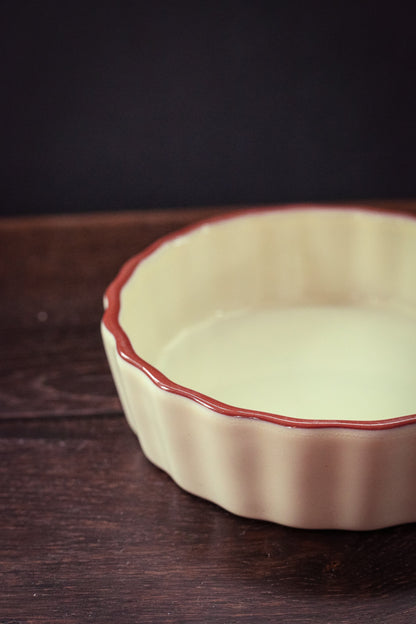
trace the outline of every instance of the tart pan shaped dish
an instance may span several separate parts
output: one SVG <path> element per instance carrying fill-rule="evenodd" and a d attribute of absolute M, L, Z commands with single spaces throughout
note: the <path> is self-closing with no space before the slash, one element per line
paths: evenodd
<path fill-rule="evenodd" d="M 302 528 L 367 530 L 416 521 L 416 220 L 411 216 L 366 208 L 291 206 L 236 212 L 199 223 L 161 239 L 127 262 L 105 293 L 102 334 L 108 360 L 126 417 L 148 459 L 169 474 L 179 486 L 236 514 Z"/>

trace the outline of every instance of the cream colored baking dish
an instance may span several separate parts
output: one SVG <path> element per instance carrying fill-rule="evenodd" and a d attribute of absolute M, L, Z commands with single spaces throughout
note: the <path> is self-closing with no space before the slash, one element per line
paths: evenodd
<path fill-rule="evenodd" d="M 416 220 L 409 216 L 364 209 L 305 207 L 300 206 L 241 212 L 213 219 L 166 237 L 127 262 L 106 293 L 102 333 L 108 360 L 128 422 L 139 438 L 144 454 L 189 492 L 205 498 L 237 514 L 303 528 L 372 529 L 416 520 Z"/>

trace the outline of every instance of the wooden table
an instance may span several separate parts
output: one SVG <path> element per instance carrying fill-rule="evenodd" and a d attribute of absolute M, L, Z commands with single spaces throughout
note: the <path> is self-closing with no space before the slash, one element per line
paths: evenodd
<path fill-rule="evenodd" d="M 162 234 L 215 212 L 209 209 L 145 213 L 13 219 L 0 220 L 1 339 L 0 414 L 0 575 L 0 624 L 59 623 L 207 622 L 236 623 L 416 623 L 416 525 L 407 525 L 374 532 L 305 531 L 237 517 L 180 490 L 169 477 L 147 461 L 123 417 L 106 362 L 99 333 L 102 292 L 123 261 Z M 390 207 L 416 211 L 416 202 L 393 202 Z"/>

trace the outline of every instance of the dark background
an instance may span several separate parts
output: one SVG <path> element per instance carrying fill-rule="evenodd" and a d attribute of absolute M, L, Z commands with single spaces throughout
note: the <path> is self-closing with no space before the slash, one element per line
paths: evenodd
<path fill-rule="evenodd" d="M 140 2 L 63 3 L 57 2 L 1 2 L 2 93 L 1 100 L 0 200 L 2 214 L 54 213 L 296 201 L 416 197 L 415 50 L 414 23 L 402 4 L 311 2 L 283 2 L 144 3 Z"/>

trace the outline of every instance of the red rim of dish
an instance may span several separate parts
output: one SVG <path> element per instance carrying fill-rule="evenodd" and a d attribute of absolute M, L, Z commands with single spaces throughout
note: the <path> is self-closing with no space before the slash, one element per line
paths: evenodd
<path fill-rule="evenodd" d="M 278 414 L 235 407 L 217 400 L 185 386 L 175 383 L 136 353 L 127 335 L 119 323 L 120 301 L 121 290 L 140 263 L 163 246 L 208 224 L 212 224 L 248 215 L 294 210 L 343 210 L 384 214 L 400 217 L 406 217 L 415 222 L 415 215 L 409 212 L 376 206 L 320 205 L 308 205 L 299 204 L 252 208 L 236 210 L 201 220 L 162 237 L 126 262 L 105 292 L 105 309 L 102 321 L 104 325 L 115 338 L 117 351 L 120 357 L 146 374 L 151 381 L 162 390 L 188 398 L 214 411 L 228 416 L 257 419 L 285 426 L 307 429 L 320 428 L 343 428 L 365 430 L 379 430 L 390 429 L 416 423 L 416 414 L 412 414 L 390 419 L 362 421 L 358 420 L 327 420 L 294 418 Z"/>

